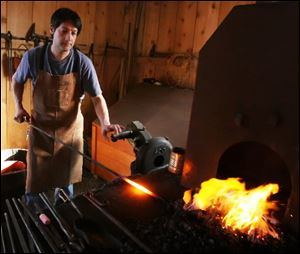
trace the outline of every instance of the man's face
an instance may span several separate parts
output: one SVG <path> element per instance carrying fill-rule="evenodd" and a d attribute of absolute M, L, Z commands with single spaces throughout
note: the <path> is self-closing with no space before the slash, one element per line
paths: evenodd
<path fill-rule="evenodd" d="M 72 22 L 68 21 L 62 23 L 54 30 L 53 26 L 51 29 L 51 33 L 53 34 L 53 45 L 60 51 L 64 51 L 66 52 L 70 50 L 74 45 L 77 37 L 78 29 L 74 26 Z"/>

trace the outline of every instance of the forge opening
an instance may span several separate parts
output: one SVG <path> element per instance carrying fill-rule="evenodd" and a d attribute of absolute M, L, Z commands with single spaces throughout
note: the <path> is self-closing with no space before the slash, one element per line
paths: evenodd
<path fill-rule="evenodd" d="M 219 161 L 216 178 L 221 179 L 225 179 L 231 177 L 238 177 L 243 179 L 246 184 L 246 188 L 250 189 L 270 183 L 278 183 L 280 189 L 278 193 L 272 196 L 272 200 L 276 200 L 279 201 L 279 210 L 274 215 L 277 219 L 281 220 L 283 219 L 291 192 L 291 181 L 289 171 L 285 163 L 279 155 L 267 146 L 257 142 L 241 142 L 230 147 L 223 153 Z"/>

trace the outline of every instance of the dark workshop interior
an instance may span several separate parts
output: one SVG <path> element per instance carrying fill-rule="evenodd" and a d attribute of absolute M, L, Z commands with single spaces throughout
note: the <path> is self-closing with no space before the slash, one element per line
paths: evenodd
<path fill-rule="evenodd" d="M 217 253 L 299 253 L 299 1 L 1 1 L 1 253 Z M 84 120 L 83 131 L 83 152 L 47 133 L 48 138 L 68 149 L 71 155 L 83 157 L 82 180 L 74 184 L 74 196 L 70 198 L 61 188 L 59 193 L 60 204 L 55 204 L 53 187 L 37 194 L 44 207 L 35 204 L 35 211 L 25 203 L 25 186 L 28 169 L 29 130 L 35 129 L 45 136 L 45 132 L 31 123 L 18 123 L 14 120 L 15 110 L 12 77 L 26 52 L 36 47 L 51 43 L 50 18 L 53 12 L 62 7 L 69 8 L 78 13 L 82 22 L 82 30 L 76 40 L 75 47 L 90 59 L 95 69 L 108 109 L 111 122 L 125 126 L 120 133 L 110 133 L 108 139 L 103 138 L 101 124 L 94 109 L 91 97 L 86 93 L 80 108 Z M 28 80 L 24 86 L 23 106 L 29 113 L 34 106 L 32 81 Z"/>

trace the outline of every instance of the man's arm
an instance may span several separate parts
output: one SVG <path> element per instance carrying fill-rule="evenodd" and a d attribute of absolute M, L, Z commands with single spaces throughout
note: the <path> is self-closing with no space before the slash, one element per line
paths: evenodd
<path fill-rule="evenodd" d="M 24 84 L 18 84 L 15 79 L 15 73 L 12 78 L 12 85 L 14 96 L 15 102 L 15 106 L 16 110 L 14 120 L 20 123 L 24 122 L 25 118 L 28 120 L 30 119 L 30 116 L 26 110 L 24 109 L 22 101 L 23 100 Z"/>
<path fill-rule="evenodd" d="M 101 92 L 101 94 L 97 96 L 91 97 L 91 99 L 93 103 L 96 114 L 100 122 L 102 130 L 102 134 L 105 139 L 108 139 L 108 133 L 111 132 L 120 133 L 124 127 L 118 124 L 111 124 L 110 122 L 108 108 L 105 99 Z"/>

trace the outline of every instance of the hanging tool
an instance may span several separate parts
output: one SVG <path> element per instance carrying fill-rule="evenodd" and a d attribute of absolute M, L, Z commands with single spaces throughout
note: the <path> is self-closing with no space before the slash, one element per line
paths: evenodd
<path fill-rule="evenodd" d="M 9 50 L 8 51 L 7 57 L 8 59 L 8 76 L 11 77 L 13 72 L 13 59 L 12 50 L 23 50 L 25 49 L 16 48 L 12 48 L 12 40 L 25 40 L 26 42 L 29 40 L 25 38 L 27 37 L 23 37 L 13 36 L 11 32 L 9 31 L 6 33 L 1 33 L 1 38 L 5 40 L 5 49 Z M 24 50 L 27 50 L 27 46 L 23 44 L 20 45 L 24 45 L 26 49 Z"/>
<path fill-rule="evenodd" d="M 33 23 L 28 30 L 25 36 L 25 38 L 26 42 L 31 41 L 33 41 L 35 47 L 38 46 L 41 41 L 43 41 L 45 45 L 50 41 L 50 37 L 44 35 L 40 35 L 35 33 L 35 23 Z"/>
<path fill-rule="evenodd" d="M 153 43 L 149 53 L 150 58 L 151 57 L 159 57 L 157 58 L 162 57 L 160 58 L 169 57 L 171 56 L 175 53 L 165 52 L 160 52 L 156 51 L 156 47 L 158 46 L 154 43 Z"/>
<path fill-rule="evenodd" d="M 8 33 L 1 33 L 1 38 L 5 39 L 5 47 L 7 50 L 7 68 L 9 80 L 11 80 L 13 70 L 12 69 L 12 39 L 16 37 L 13 37 L 10 31 L 6 32 Z"/>

